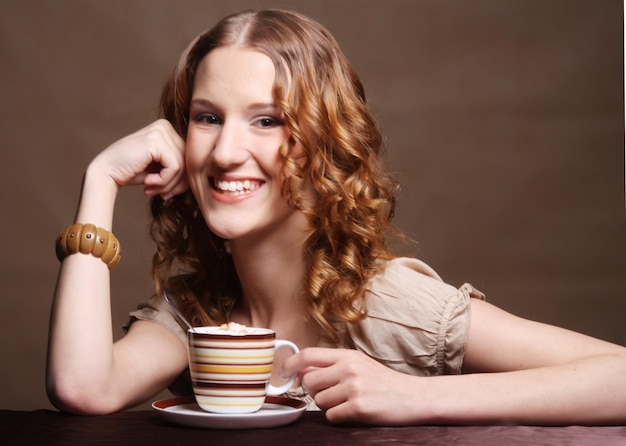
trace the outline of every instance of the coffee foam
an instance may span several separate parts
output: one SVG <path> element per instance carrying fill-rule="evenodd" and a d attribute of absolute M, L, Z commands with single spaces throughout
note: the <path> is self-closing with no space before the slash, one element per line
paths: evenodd
<path fill-rule="evenodd" d="M 225 324 L 221 324 L 218 330 L 219 332 L 223 332 L 226 334 L 247 334 L 255 332 L 244 325 L 233 322 L 230 322 Z"/>
<path fill-rule="evenodd" d="M 226 324 L 211 326 L 202 326 L 193 328 L 190 332 L 196 335 L 207 335 L 230 336 L 262 335 L 266 335 L 274 333 L 272 329 L 257 327 L 248 327 L 244 325 L 231 322 Z"/>
<path fill-rule="evenodd" d="M 267 334 L 273 332 L 270 330 L 265 328 L 249 327 L 245 325 L 233 322 L 229 322 L 229 323 L 221 325 L 217 327 L 213 327 L 208 330 L 209 333 L 229 335 L 234 335 L 263 334 Z"/>

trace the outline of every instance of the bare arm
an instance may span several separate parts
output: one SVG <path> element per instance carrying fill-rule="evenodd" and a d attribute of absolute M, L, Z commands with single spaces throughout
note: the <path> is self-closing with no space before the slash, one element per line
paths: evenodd
<path fill-rule="evenodd" d="M 456 380 L 443 377 L 442 381 L 458 398 L 440 399 L 441 404 L 437 409 L 444 418 L 448 412 L 450 419 L 465 422 L 507 422 L 533 424 L 591 424 L 624 423 L 626 419 L 626 348 L 567 330 L 519 318 L 483 301 L 472 301 L 472 321 L 466 349 L 464 369 L 482 372 L 500 372 L 462 375 Z"/>
<path fill-rule="evenodd" d="M 359 352 L 321 349 L 306 349 L 286 360 L 282 371 L 286 375 L 300 369 L 302 382 L 331 422 L 359 421 L 373 424 L 398 425 L 443 423 L 460 424 L 516 423 L 521 424 L 606 424 L 626 422 L 626 348 L 569 331 L 515 317 L 485 302 L 472 300 L 472 317 L 464 367 L 480 373 L 431 377 L 416 377 L 395 372 Z"/>
<path fill-rule="evenodd" d="M 110 274 L 106 265 L 100 260 L 89 255 L 76 254 L 65 258 L 60 269 L 51 314 L 47 370 L 47 388 L 50 399 L 59 409 L 81 413 L 107 413 L 130 406 L 155 393 L 183 367 L 184 348 L 174 335 L 154 324 L 139 324 L 120 342 L 113 344 L 110 291 Z M 183 156 L 184 143 L 167 122 L 161 120 L 115 143 L 93 160 L 85 174 L 80 202 L 75 222 L 94 224 L 108 230 L 112 227 L 114 206 L 119 188 L 129 184 L 143 184 L 147 195 L 161 194 L 165 198 L 187 190 Z M 156 173 L 149 170 L 155 165 L 161 165 Z M 155 348 L 154 344 L 164 343 L 165 348 Z"/>

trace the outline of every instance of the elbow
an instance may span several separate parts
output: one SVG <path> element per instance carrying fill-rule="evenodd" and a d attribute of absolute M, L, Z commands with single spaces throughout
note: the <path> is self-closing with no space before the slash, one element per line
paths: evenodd
<path fill-rule="evenodd" d="M 107 396 L 105 392 L 96 392 L 84 383 L 64 379 L 54 381 L 48 380 L 46 388 L 48 398 L 51 404 L 60 411 L 78 415 L 104 415 L 116 412 L 122 409 L 111 402 L 111 398 Z"/>

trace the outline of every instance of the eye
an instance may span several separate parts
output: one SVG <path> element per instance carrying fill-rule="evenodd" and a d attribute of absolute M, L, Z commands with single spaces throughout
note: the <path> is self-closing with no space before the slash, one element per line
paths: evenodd
<path fill-rule="evenodd" d="M 195 115 L 193 119 L 195 123 L 213 125 L 218 125 L 222 123 L 222 120 L 217 116 L 213 114 L 209 113 L 200 113 L 196 115 Z"/>
<path fill-rule="evenodd" d="M 254 123 L 257 127 L 262 128 L 270 128 L 280 126 L 284 123 L 278 119 L 273 117 L 262 117 L 258 119 Z"/>

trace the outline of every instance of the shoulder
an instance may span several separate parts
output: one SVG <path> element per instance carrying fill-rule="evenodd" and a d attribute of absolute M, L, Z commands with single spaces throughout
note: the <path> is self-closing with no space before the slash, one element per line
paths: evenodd
<path fill-rule="evenodd" d="M 139 304 L 136 310 L 129 313 L 129 320 L 123 327 L 125 332 L 128 332 L 131 326 L 137 321 L 150 321 L 162 326 L 175 334 L 184 345 L 187 346 L 187 335 L 186 328 L 181 325 L 167 303 L 160 296 L 156 295 L 147 301 Z"/>
<path fill-rule="evenodd" d="M 414 321 L 419 320 L 415 315 L 425 313 L 432 313 L 443 314 L 446 307 L 463 304 L 470 297 L 485 297 L 467 283 L 459 288 L 444 282 L 434 269 L 422 261 L 414 258 L 399 257 L 386 262 L 382 270 L 371 279 L 366 298 L 366 303 L 369 316 L 376 316 L 380 311 L 386 314 L 390 312 L 397 313 L 400 318 L 407 317 Z M 407 314 L 404 310 L 412 310 Z"/>
<path fill-rule="evenodd" d="M 379 273 L 371 279 L 364 301 L 366 318 L 349 329 L 352 341 L 356 347 L 378 360 L 406 373 L 427 375 L 459 372 L 470 319 L 470 297 L 484 297 L 470 285 L 466 284 L 458 288 L 444 282 L 432 268 L 422 261 L 412 258 L 397 258 L 387 262 Z"/>
<path fill-rule="evenodd" d="M 404 285 L 413 285 L 418 284 L 422 286 L 432 286 L 437 287 L 446 285 L 436 271 L 424 262 L 415 258 L 402 257 L 398 257 L 384 263 L 380 272 L 373 277 L 370 283 L 370 289 L 392 289 L 403 288 Z"/>

